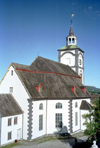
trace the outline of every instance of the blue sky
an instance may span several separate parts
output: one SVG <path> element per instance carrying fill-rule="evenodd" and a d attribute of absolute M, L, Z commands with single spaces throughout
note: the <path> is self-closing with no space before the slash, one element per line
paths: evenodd
<path fill-rule="evenodd" d="M 100 0 L 0 0 L 0 80 L 2 79 L 8 68 L 11 63 L 12 62 L 29 65 L 34 61 L 37 56 L 41 56 L 58 62 L 58 52 L 57 50 L 66 45 L 66 36 L 68 36 L 70 27 L 70 23 L 71 11 L 75 14 L 73 18 L 73 29 L 74 33 L 77 37 L 77 44 L 84 52 L 84 63 L 85 85 L 91 85 L 100 88 L 99 82 L 100 80 Z"/>

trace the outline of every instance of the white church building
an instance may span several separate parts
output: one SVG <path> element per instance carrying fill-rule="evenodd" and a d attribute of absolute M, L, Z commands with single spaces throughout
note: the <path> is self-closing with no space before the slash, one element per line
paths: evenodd
<path fill-rule="evenodd" d="M 1 145 L 5 144 L 4 139 L 6 139 L 6 143 L 12 142 L 16 139 L 22 139 L 31 140 L 39 137 L 44 135 L 53 134 L 65 134 L 69 133 L 71 134 L 85 129 L 85 126 L 83 125 L 84 121 L 82 117 L 83 114 L 88 112 L 90 105 L 90 96 L 86 88 L 83 84 L 84 80 L 84 73 L 83 56 L 84 52 L 77 46 L 77 40 L 73 33 L 72 24 L 69 35 L 67 38 L 67 45 L 62 48 L 58 50 L 59 54 L 59 63 L 39 56 L 35 59 L 31 65 L 25 65 L 13 63 L 10 65 L 7 71 L 0 84 L 0 89 L 1 99 L 3 94 L 9 94 L 14 97 L 18 107 L 20 107 L 20 113 L 12 114 L 7 114 L 5 117 L 6 119 L 4 124 L 2 124 L 4 118 L 1 114 L 0 119 L 0 131 L 1 131 L 4 125 L 7 125 L 9 117 L 13 120 L 14 116 L 17 116 L 21 118 L 17 123 L 20 126 L 16 126 L 16 131 L 14 125 L 10 129 L 6 130 L 4 134 L 0 132 L 0 144 Z M 20 135 L 16 132 L 19 132 L 18 129 L 20 129 Z M 10 131 L 10 140 L 8 137 Z"/>

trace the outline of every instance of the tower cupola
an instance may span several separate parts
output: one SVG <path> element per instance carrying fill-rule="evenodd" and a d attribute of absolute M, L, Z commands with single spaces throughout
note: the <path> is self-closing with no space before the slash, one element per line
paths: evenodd
<path fill-rule="evenodd" d="M 72 18 L 74 15 L 72 13 L 71 18 L 71 25 L 70 29 L 69 34 L 66 38 L 66 45 L 77 45 L 77 38 L 74 34 L 72 24 Z"/>

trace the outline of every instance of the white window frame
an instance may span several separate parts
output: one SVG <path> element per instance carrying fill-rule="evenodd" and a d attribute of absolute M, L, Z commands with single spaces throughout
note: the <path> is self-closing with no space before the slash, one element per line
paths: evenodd
<path fill-rule="evenodd" d="M 40 103 L 39 108 L 39 110 L 43 110 L 43 103 Z"/>
<path fill-rule="evenodd" d="M 75 112 L 75 126 L 78 126 L 78 112 Z"/>
<path fill-rule="evenodd" d="M 13 93 L 13 87 L 9 87 L 9 92 L 12 93 Z"/>
<path fill-rule="evenodd" d="M 39 115 L 39 131 L 43 130 L 43 114 L 41 115 Z"/>
<path fill-rule="evenodd" d="M 13 76 L 13 70 L 11 70 L 11 76 Z"/>
<path fill-rule="evenodd" d="M 11 126 L 12 125 L 12 118 L 8 118 L 8 122 L 8 126 Z M 9 122 L 10 119 L 11 121 Z M 9 123 L 10 123 L 10 124 L 9 125 Z"/>
<path fill-rule="evenodd" d="M 11 140 L 12 138 L 12 131 L 10 131 L 9 133 L 8 131 L 7 140 Z M 9 134 L 11 134 L 10 137 L 9 139 Z"/>
<path fill-rule="evenodd" d="M 17 125 L 18 123 L 18 117 L 14 117 L 14 125 Z M 16 121 L 17 118 L 17 123 Z"/>
<path fill-rule="evenodd" d="M 55 126 L 56 128 L 60 128 L 62 123 L 62 113 L 56 113 L 55 116 Z"/>
<path fill-rule="evenodd" d="M 62 103 L 58 102 L 57 104 L 56 102 L 56 109 L 62 109 Z"/>

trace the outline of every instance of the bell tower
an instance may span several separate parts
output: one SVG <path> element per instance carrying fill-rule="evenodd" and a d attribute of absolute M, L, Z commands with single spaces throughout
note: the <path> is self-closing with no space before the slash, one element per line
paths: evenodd
<path fill-rule="evenodd" d="M 80 48 L 77 46 L 77 37 L 74 35 L 72 23 L 72 19 L 74 15 L 75 14 L 71 14 L 71 25 L 70 29 L 69 34 L 66 38 L 66 46 L 64 46 L 60 49 L 58 49 L 58 61 L 61 63 L 68 65 L 81 76 L 82 82 L 84 85 L 84 51 Z"/>

